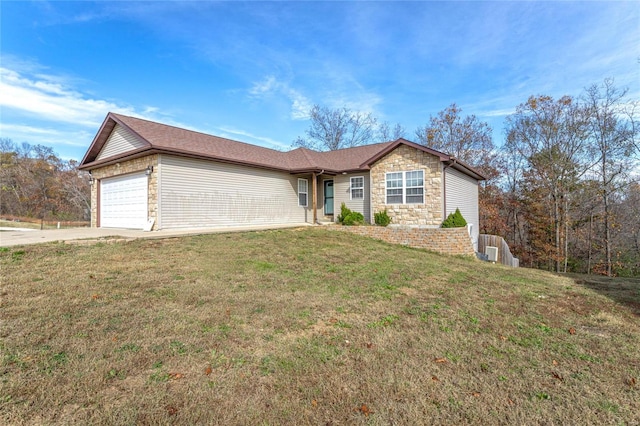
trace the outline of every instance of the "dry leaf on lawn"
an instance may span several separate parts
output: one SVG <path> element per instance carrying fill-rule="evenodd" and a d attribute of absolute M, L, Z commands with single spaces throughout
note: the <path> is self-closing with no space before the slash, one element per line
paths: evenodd
<path fill-rule="evenodd" d="M 371 414 L 373 413 L 366 404 L 362 404 L 357 410 L 359 411 L 367 417 Z"/>

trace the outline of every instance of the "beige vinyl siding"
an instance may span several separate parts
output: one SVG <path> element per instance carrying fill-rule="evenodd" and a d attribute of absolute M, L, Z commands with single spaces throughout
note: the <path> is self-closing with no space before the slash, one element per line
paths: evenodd
<path fill-rule="evenodd" d="M 312 214 L 308 208 L 299 207 L 297 194 L 298 176 L 292 176 L 286 173 L 223 163 L 172 156 L 162 155 L 160 159 L 159 207 L 159 224 L 162 229 L 177 228 L 210 227 L 280 224 L 312 222 Z"/>
<path fill-rule="evenodd" d="M 477 249 L 477 244 L 479 232 L 478 186 L 478 181 L 467 175 L 459 171 L 452 168 L 446 168 L 446 208 L 445 217 L 459 208 L 461 213 L 467 222 L 472 225 L 471 234 L 475 248 Z"/>
<path fill-rule="evenodd" d="M 370 179 L 369 172 L 360 172 L 346 175 L 337 175 L 334 179 L 334 204 L 335 213 L 334 218 L 337 219 L 337 217 L 340 213 L 341 204 L 344 202 L 347 207 L 353 211 L 362 213 L 366 222 L 371 223 L 370 198 Z M 350 188 L 350 177 L 363 177 L 364 183 L 364 195 L 363 199 L 351 199 Z"/>
<path fill-rule="evenodd" d="M 110 135 L 96 159 L 99 160 L 147 146 L 147 144 L 136 136 L 129 130 L 117 124 Z"/>

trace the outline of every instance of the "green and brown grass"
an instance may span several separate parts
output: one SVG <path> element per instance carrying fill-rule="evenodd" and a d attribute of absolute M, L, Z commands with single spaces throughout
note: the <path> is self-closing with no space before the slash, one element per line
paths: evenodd
<path fill-rule="evenodd" d="M 308 229 L 214 235 L 87 246 L 51 244 L 0 249 L 0 423 L 7 424 L 622 424 L 638 424 L 640 409 L 640 283 L 636 280 L 590 280 L 584 277 L 563 277 L 528 269 L 513 269 L 391 245 L 350 234 Z"/>

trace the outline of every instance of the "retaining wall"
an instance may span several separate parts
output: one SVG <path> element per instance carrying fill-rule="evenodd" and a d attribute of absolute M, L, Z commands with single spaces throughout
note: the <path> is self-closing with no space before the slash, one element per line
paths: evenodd
<path fill-rule="evenodd" d="M 328 229 L 352 233 L 384 241 L 389 243 L 409 246 L 415 248 L 420 248 L 444 254 L 455 255 L 462 255 L 475 256 L 475 252 L 473 246 L 472 241 L 467 228 L 435 228 L 388 226 L 390 227 L 372 226 L 347 226 L 335 225 L 327 227 Z"/>

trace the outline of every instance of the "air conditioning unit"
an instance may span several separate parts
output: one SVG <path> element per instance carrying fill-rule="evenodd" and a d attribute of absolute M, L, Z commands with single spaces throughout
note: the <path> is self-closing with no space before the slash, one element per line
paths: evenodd
<path fill-rule="evenodd" d="M 498 248 L 496 247 L 490 246 L 486 246 L 485 249 L 485 253 L 488 257 L 488 261 L 496 263 L 498 259 Z"/>

